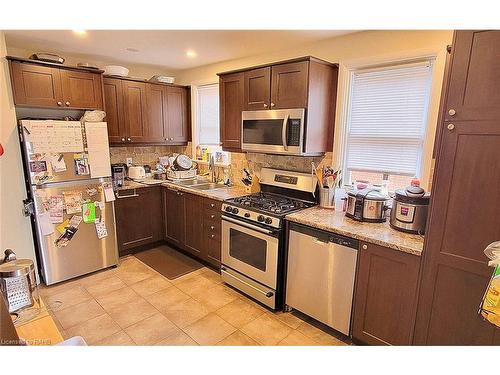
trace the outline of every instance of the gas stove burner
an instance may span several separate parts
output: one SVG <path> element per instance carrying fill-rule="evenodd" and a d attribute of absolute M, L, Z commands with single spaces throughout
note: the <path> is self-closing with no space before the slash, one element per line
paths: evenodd
<path fill-rule="evenodd" d="M 306 204 L 302 201 L 275 194 L 262 192 L 227 200 L 228 203 L 256 209 L 266 212 L 277 214 L 284 214 L 299 209 L 305 208 Z"/>

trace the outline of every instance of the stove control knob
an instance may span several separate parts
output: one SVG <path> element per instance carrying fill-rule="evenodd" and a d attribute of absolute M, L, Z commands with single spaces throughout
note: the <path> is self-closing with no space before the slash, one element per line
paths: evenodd
<path fill-rule="evenodd" d="M 232 212 L 233 214 L 237 214 L 239 212 L 238 208 L 232 208 Z"/>
<path fill-rule="evenodd" d="M 232 208 L 230 206 L 226 206 L 225 209 L 226 212 L 231 212 L 232 210 Z"/>
<path fill-rule="evenodd" d="M 250 213 L 246 212 L 244 215 L 244 217 L 249 218 L 251 216 Z"/>
<path fill-rule="evenodd" d="M 259 215 L 257 218 L 258 221 L 260 222 L 264 222 L 265 218 L 263 215 Z"/>
<path fill-rule="evenodd" d="M 272 224 L 272 218 L 268 217 L 265 219 L 265 223 L 268 224 Z"/>

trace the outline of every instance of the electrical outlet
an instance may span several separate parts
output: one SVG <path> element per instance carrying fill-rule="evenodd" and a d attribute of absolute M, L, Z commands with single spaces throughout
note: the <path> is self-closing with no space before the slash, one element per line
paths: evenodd
<path fill-rule="evenodd" d="M 132 163 L 132 158 L 128 157 L 130 158 L 126 158 L 126 163 L 128 167 L 132 166 L 133 162 Z"/>

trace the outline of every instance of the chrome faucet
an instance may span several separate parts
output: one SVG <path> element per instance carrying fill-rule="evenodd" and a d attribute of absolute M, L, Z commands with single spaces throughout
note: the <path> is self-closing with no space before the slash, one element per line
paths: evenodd
<path fill-rule="evenodd" d="M 215 174 L 215 158 L 213 154 L 210 154 L 209 159 L 209 166 L 211 182 L 217 182 Z"/>

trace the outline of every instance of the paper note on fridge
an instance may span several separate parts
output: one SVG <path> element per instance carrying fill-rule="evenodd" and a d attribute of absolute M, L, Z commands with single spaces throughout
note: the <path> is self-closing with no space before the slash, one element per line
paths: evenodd
<path fill-rule="evenodd" d="M 41 233 L 43 236 L 47 236 L 53 233 L 54 233 L 54 226 L 51 221 L 50 219 L 49 212 L 44 212 L 36 216 L 37 217 Z"/>
<path fill-rule="evenodd" d="M 110 202 L 115 200 L 115 195 L 113 189 L 112 183 L 108 182 L 109 183 L 103 183 L 102 186 L 104 190 L 104 193 L 106 202 Z"/>
<path fill-rule="evenodd" d="M 48 202 L 48 210 L 51 223 L 62 223 L 63 221 L 63 211 L 64 207 L 63 200 L 63 196 L 61 195 L 57 195 L 49 197 Z"/>
<path fill-rule="evenodd" d="M 65 121 L 43 120 L 23 120 L 23 124 L 27 141 L 31 142 L 32 149 L 31 152 L 36 153 L 53 153 L 76 152 L 82 152 L 84 147 L 83 142 L 83 138 L 81 124 L 79 121 Z"/>
<path fill-rule="evenodd" d="M 107 126 L 106 122 L 85 122 L 85 128 L 87 144 L 88 156 L 91 178 L 107 177 L 111 175 L 111 166 L 109 148 Z"/>
<path fill-rule="evenodd" d="M 82 192 L 80 191 L 65 191 L 63 193 L 66 210 L 67 215 L 81 213 L 82 211 Z"/>

